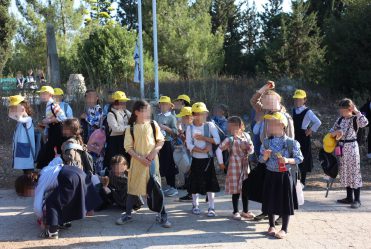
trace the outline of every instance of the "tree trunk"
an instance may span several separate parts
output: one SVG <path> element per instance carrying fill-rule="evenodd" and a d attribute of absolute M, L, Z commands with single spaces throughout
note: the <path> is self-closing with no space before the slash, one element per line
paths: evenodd
<path fill-rule="evenodd" d="M 52 24 L 48 23 L 47 26 L 47 30 L 46 34 L 47 40 L 47 60 L 48 74 L 48 78 L 49 84 L 55 87 L 60 87 L 61 82 L 60 81 L 60 72 L 59 61 L 55 36 L 54 27 Z"/>

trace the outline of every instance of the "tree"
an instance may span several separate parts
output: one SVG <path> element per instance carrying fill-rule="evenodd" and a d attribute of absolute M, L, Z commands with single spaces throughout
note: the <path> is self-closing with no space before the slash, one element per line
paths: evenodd
<path fill-rule="evenodd" d="M 87 9 L 84 13 L 89 15 L 89 17 L 85 18 L 85 24 L 88 25 L 92 24 L 101 25 L 113 25 L 114 23 L 114 19 L 113 12 L 115 9 L 110 1 L 102 0 L 86 0 L 90 8 L 90 13 Z"/>
<path fill-rule="evenodd" d="M 12 49 L 11 42 L 15 33 L 16 27 L 16 23 L 13 17 L 9 16 L 8 9 L 10 5 L 10 0 L 2 0 L 4 1 L 0 1 L 0 59 L 1 57 L 0 64 L 0 76 L 2 75 L 3 69 L 7 61 L 11 54 Z"/>
<path fill-rule="evenodd" d="M 116 1 L 118 5 L 117 14 L 117 18 L 116 20 L 123 26 L 127 27 L 128 30 L 137 29 L 137 24 L 138 20 L 137 15 L 137 0 L 116 0 Z"/>
<path fill-rule="evenodd" d="M 282 11 L 282 4 L 283 0 L 268 0 L 268 1 L 264 6 L 264 11 L 261 13 L 259 15 L 261 22 L 262 26 L 261 39 L 262 45 L 265 46 L 270 42 L 277 38 L 280 34 L 281 17 Z"/>

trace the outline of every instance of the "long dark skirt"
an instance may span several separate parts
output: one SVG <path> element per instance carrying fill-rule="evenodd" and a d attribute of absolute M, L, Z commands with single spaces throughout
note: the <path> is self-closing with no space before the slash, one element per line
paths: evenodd
<path fill-rule="evenodd" d="M 313 168 L 313 161 L 311 143 L 311 137 L 309 136 L 305 136 L 305 132 L 302 134 L 297 135 L 295 132 L 295 139 L 299 142 L 301 147 L 300 148 L 304 158 L 303 162 L 300 164 L 299 165 L 300 171 L 305 173 L 307 172 L 311 172 Z"/>
<path fill-rule="evenodd" d="M 282 215 L 294 215 L 294 209 L 298 209 L 298 204 L 295 185 L 294 184 L 294 180 L 289 170 L 283 173 L 279 172 L 274 172 L 266 170 L 264 185 L 263 196 L 262 211 L 267 214 Z"/>
<path fill-rule="evenodd" d="M 159 155 L 160 173 L 161 177 L 176 176 L 179 172 L 175 164 L 173 157 L 173 151 L 172 146 L 170 141 L 165 141 L 164 145 L 160 151 Z"/>
<path fill-rule="evenodd" d="M 107 145 L 105 153 L 104 162 L 104 167 L 110 169 L 110 162 L 113 156 L 121 155 L 125 156 L 124 143 L 124 136 L 122 135 L 118 135 L 120 136 L 111 136 L 108 138 Z M 127 160 L 129 159 L 127 158 L 126 158 Z"/>
<path fill-rule="evenodd" d="M 201 159 L 193 158 L 191 166 L 190 183 L 190 192 L 193 194 L 200 194 L 204 195 L 208 192 L 220 192 L 219 184 L 216 176 L 214 164 L 214 159 L 212 158 Z"/>
<path fill-rule="evenodd" d="M 56 148 L 58 154 L 61 154 L 61 146 L 65 139 L 63 137 L 62 128 L 62 124 L 60 123 L 56 123 L 52 124 L 49 124 L 48 133 L 48 139 L 46 143 L 42 145 L 42 146 L 37 159 L 37 169 L 41 169 L 45 167 L 52 161 L 55 156 L 55 153 L 54 148 Z"/>
<path fill-rule="evenodd" d="M 263 199 L 263 191 L 265 178 L 266 170 L 266 165 L 261 163 L 259 163 L 256 167 L 252 169 L 249 175 L 248 174 L 247 182 L 243 187 L 245 192 L 247 193 L 249 200 L 254 201 L 260 203 L 262 203 Z"/>

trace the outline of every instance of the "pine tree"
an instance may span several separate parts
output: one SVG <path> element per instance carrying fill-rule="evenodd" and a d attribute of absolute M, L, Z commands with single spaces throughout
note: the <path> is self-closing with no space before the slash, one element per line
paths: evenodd
<path fill-rule="evenodd" d="M 259 15 L 262 25 L 262 31 L 261 35 L 262 35 L 261 39 L 262 45 L 266 45 L 270 42 L 277 38 L 280 34 L 280 27 L 281 21 L 280 16 L 282 12 L 282 4 L 283 0 L 268 0 L 268 1 L 264 6 L 264 11 L 261 13 Z"/>
<path fill-rule="evenodd" d="M 117 21 L 123 26 L 127 27 L 127 30 L 137 29 L 137 24 L 138 20 L 137 15 L 137 0 L 116 0 L 117 4 L 118 4 L 117 15 Z"/>
<path fill-rule="evenodd" d="M 247 0 L 246 3 L 245 9 L 242 14 L 242 18 L 241 27 L 243 36 L 242 45 L 243 43 L 243 48 L 247 54 L 253 54 L 255 51 L 259 46 L 259 31 L 261 27 L 261 24 L 258 18 L 258 13 L 256 7 L 255 0 L 250 8 Z"/>
<path fill-rule="evenodd" d="M 14 19 L 9 15 L 8 10 L 8 9 L 10 5 L 10 0 L 4 0 L 6 1 L 1 1 L 0 6 L 0 61 L 0 77 L 2 74 L 2 72 L 5 65 L 7 61 L 11 54 L 12 46 L 11 47 L 11 42 L 15 33 L 16 27 L 16 23 Z"/>

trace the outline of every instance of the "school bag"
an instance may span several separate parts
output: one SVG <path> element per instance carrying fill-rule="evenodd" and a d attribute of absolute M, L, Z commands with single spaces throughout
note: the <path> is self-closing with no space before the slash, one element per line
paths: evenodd
<path fill-rule="evenodd" d="M 353 128 L 355 131 L 357 135 L 357 141 L 359 145 L 363 145 L 366 141 L 367 140 L 366 135 L 366 130 L 363 128 L 358 127 L 357 118 L 358 117 L 354 116 L 352 118 L 353 124 Z M 337 123 L 337 124 L 339 127 L 341 123 L 344 118 L 345 117 L 340 117 Z"/>
<path fill-rule="evenodd" d="M 88 175 L 94 175 L 95 173 L 94 166 L 94 162 L 93 158 L 87 150 L 87 148 L 80 145 L 81 144 L 73 143 L 67 143 L 64 148 L 64 152 L 66 152 L 68 150 L 76 150 L 80 152 L 84 172 Z"/>
<path fill-rule="evenodd" d="M 114 116 L 115 120 L 117 120 L 117 116 L 115 112 L 112 111 L 112 106 L 110 106 L 107 115 L 104 117 L 103 117 L 101 126 L 104 130 L 105 131 L 106 141 L 108 141 L 110 136 L 112 132 L 112 130 L 110 129 L 107 121 L 108 113 L 112 113 Z M 130 115 L 129 113 L 125 108 L 124 112 L 127 117 L 131 116 Z"/>
<path fill-rule="evenodd" d="M 322 168 L 325 174 L 330 177 L 334 179 L 337 177 L 338 173 L 338 165 L 337 158 L 331 153 L 329 153 L 325 152 L 323 148 L 319 151 L 319 160 Z"/>

